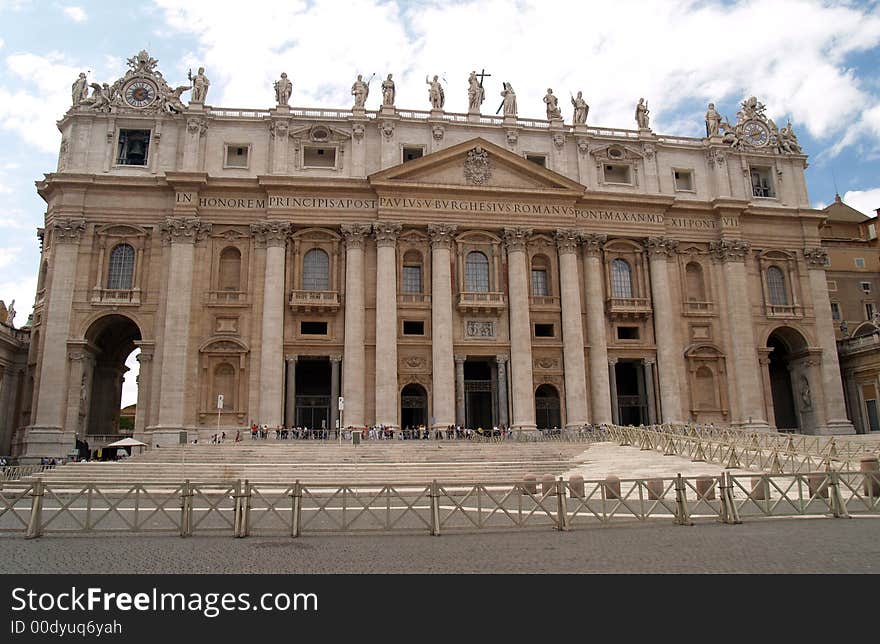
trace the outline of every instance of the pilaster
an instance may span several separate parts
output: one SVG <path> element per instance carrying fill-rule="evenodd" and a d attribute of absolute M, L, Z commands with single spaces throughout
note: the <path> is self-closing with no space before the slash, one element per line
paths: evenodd
<path fill-rule="evenodd" d="M 345 427 L 361 427 L 365 425 L 364 411 L 365 407 L 365 352 L 364 347 L 365 325 L 364 278 L 364 240 L 371 230 L 371 224 L 342 224 L 341 229 L 346 248 L 344 319 L 344 346 L 343 395 L 345 399 Z"/>
<path fill-rule="evenodd" d="M 402 227 L 400 223 L 383 221 L 373 225 L 373 231 L 377 246 L 376 301 L 375 400 L 376 423 L 395 428 L 399 427 L 397 337 L 397 271 L 396 250 L 397 238 Z"/>
<path fill-rule="evenodd" d="M 536 431 L 532 361 L 529 301 L 529 277 L 527 245 L 533 231 L 528 228 L 506 228 L 503 233 L 507 250 L 509 283 L 508 287 L 511 354 L 511 370 L 513 413 L 512 428 L 519 432 Z"/>
<path fill-rule="evenodd" d="M 605 309 L 603 293 L 603 272 L 601 256 L 607 239 L 605 235 L 581 233 L 585 271 L 586 296 L 588 355 L 590 374 L 592 419 L 593 424 L 609 424 L 616 419 L 616 405 L 612 405 L 612 396 L 617 397 L 609 377 Z"/>
<path fill-rule="evenodd" d="M 579 236 L 576 231 L 567 229 L 557 229 L 555 234 L 559 258 L 560 296 L 562 315 L 562 326 L 567 428 L 580 428 L 589 422 L 589 414 L 585 370 L 583 324 L 580 293 L 580 281 L 578 272 L 577 253 L 579 246 Z"/>
<path fill-rule="evenodd" d="M 433 224 L 428 226 L 432 253 L 432 285 L 431 289 L 432 311 L 432 383 L 434 427 L 444 428 L 456 423 L 456 394 L 453 362 L 451 250 L 457 226 L 448 224 Z"/>

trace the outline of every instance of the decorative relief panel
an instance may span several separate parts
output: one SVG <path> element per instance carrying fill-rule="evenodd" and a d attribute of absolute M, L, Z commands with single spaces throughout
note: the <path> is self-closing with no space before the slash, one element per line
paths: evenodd
<path fill-rule="evenodd" d="M 496 329 L 495 322 L 491 321 L 479 321 L 470 320 L 466 321 L 465 332 L 466 337 L 475 337 L 480 338 L 485 337 L 492 338 L 496 337 Z"/>

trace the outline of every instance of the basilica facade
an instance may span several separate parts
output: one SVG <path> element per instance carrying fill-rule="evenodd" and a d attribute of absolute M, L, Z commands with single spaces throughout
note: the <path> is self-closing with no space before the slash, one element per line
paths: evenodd
<path fill-rule="evenodd" d="M 189 86 L 169 87 L 145 51 L 113 85 L 74 83 L 71 108 L 59 122 L 62 140 L 57 170 L 36 184 L 47 208 L 27 375 L 30 394 L 22 408 L 12 447 L 22 458 L 65 455 L 80 437 L 117 435 L 126 356 L 140 348 L 134 436 L 153 446 L 264 424 L 272 426 L 509 426 L 517 433 L 598 423 L 698 422 L 755 429 L 789 428 L 808 433 L 849 433 L 819 231 L 823 214 L 810 208 L 804 173 L 806 162 L 790 126 L 778 129 L 755 98 L 746 99 L 733 124 L 709 108 L 705 138 L 665 136 L 650 130 L 647 102 L 639 101 L 633 130 L 589 126 L 585 100 L 572 98 L 575 122 L 567 123 L 552 92 L 547 92 L 547 119 L 519 118 L 513 87 L 505 83 L 503 117 L 480 114 L 484 86 L 470 79 L 468 114 L 447 113 L 431 82 L 427 111 L 397 108 L 391 75 L 382 85 L 381 106 L 371 111 L 362 78 L 353 85 L 354 107 L 339 110 L 290 108 L 291 87 L 285 74 L 275 85 L 275 108 L 241 110 L 210 106 L 206 71 L 192 77 L 192 101 L 180 100 Z"/>

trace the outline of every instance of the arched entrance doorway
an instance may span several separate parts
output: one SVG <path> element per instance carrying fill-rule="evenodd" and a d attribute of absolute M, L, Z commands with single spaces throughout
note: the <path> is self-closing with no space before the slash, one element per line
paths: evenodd
<path fill-rule="evenodd" d="M 535 401 L 536 423 L 538 429 L 549 429 L 561 427 L 561 411 L 559 394 L 557 390 L 554 386 L 547 384 L 542 384 L 537 389 L 535 395 Z"/>
<path fill-rule="evenodd" d="M 769 372 L 775 424 L 778 429 L 803 430 L 803 425 L 801 412 L 811 411 L 812 404 L 810 391 L 809 376 L 796 364 L 803 356 L 808 343 L 797 330 L 787 327 L 783 327 L 773 331 L 768 337 L 767 347 L 773 350 L 769 353 Z"/>
<path fill-rule="evenodd" d="M 401 411 L 400 416 L 401 428 L 412 427 L 417 427 L 420 425 L 428 426 L 427 391 L 419 384 L 412 383 L 405 386 L 401 393 Z"/>
<path fill-rule="evenodd" d="M 97 319 L 88 329 L 86 337 L 94 352 L 92 358 L 84 367 L 80 391 L 80 433 L 87 435 L 106 435 L 119 434 L 123 428 L 129 434 L 133 427 L 120 428 L 120 415 L 125 375 L 129 370 L 125 362 L 137 348 L 135 343 L 142 339 L 140 330 L 134 321 L 124 315 L 114 314 Z M 134 409 L 122 422 L 133 419 Z M 129 392 L 129 396 L 136 402 L 136 393 Z"/>

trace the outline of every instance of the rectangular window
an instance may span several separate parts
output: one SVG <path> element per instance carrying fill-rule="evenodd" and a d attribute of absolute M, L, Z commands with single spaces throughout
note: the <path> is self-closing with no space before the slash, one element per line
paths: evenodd
<path fill-rule="evenodd" d="M 877 237 L 876 227 L 874 223 L 872 223 L 868 225 L 868 239 L 871 240 L 876 239 Z"/>
<path fill-rule="evenodd" d="M 869 282 L 861 282 L 860 285 L 861 290 L 866 294 L 871 292 L 871 283 Z"/>
<path fill-rule="evenodd" d="M 249 147 L 245 145 L 231 144 L 226 144 L 226 150 L 225 167 L 234 168 L 247 168 L 248 166 Z"/>
<path fill-rule="evenodd" d="M 534 331 L 535 337 L 554 337 L 554 324 L 546 324 L 536 323 L 534 326 Z"/>
<path fill-rule="evenodd" d="M 673 172 L 675 184 L 675 189 L 678 191 L 687 191 L 691 192 L 695 191 L 693 173 L 691 170 L 674 170 Z"/>
<path fill-rule="evenodd" d="M 301 335 L 327 335 L 328 327 L 328 323 L 326 322 L 302 321 L 300 331 Z"/>
<path fill-rule="evenodd" d="M 770 198 L 775 197 L 771 176 L 771 169 L 767 167 L 750 167 L 750 173 L 753 196 L 763 198 Z"/>
<path fill-rule="evenodd" d="M 865 268 L 865 262 L 864 258 L 855 258 L 854 260 L 854 264 L 856 268 L 861 268 L 861 269 Z"/>
<path fill-rule="evenodd" d="M 540 269 L 531 270 L 532 280 L 532 296 L 548 296 L 547 274 L 546 270 Z"/>
<path fill-rule="evenodd" d="M 607 183 L 631 184 L 630 168 L 628 165 L 608 164 L 603 165 L 604 173 L 604 181 Z"/>
<path fill-rule="evenodd" d="M 403 320 L 403 335 L 411 335 L 424 336 L 424 321 L 417 321 Z"/>
<path fill-rule="evenodd" d="M 831 306 L 832 316 L 833 320 L 837 321 L 841 321 L 841 312 L 839 303 L 835 302 L 831 302 Z"/>
<path fill-rule="evenodd" d="M 524 156 L 527 160 L 532 162 L 543 167 L 546 167 L 546 156 L 537 154 L 532 154 L 528 153 Z"/>
<path fill-rule="evenodd" d="M 875 303 L 865 303 L 866 319 L 868 320 L 872 320 L 875 314 Z"/>
<path fill-rule="evenodd" d="M 833 292 L 837 291 L 837 284 L 836 280 L 827 280 L 827 287 L 829 292 Z"/>
<path fill-rule="evenodd" d="M 121 129 L 119 135 L 117 161 L 117 165 L 138 166 L 146 166 L 148 161 L 148 154 L 151 131 L 147 130 Z"/>
<path fill-rule="evenodd" d="M 336 168 L 336 147 L 315 147 L 307 146 L 303 148 L 303 166 L 309 168 Z"/>
<path fill-rule="evenodd" d="M 639 327 L 631 326 L 617 326 L 617 338 L 621 340 L 639 340 Z"/>
<path fill-rule="evenodd" d="M 414 160 L 420 158 L 424 156 L 424 148 L 420 146 L 404 146 L 402 150 L 402 161 L 405 162 Z"/>
<path fill-rule="evenodd" d="M 422 293 L 422 283 L 421 266 L 404 266 L 402 272 L 402 293 Z"/>

